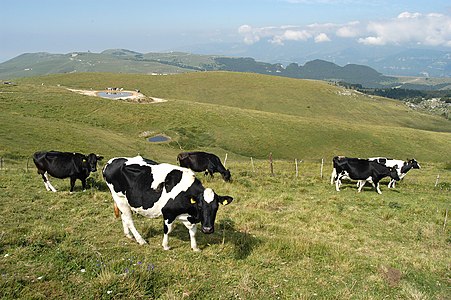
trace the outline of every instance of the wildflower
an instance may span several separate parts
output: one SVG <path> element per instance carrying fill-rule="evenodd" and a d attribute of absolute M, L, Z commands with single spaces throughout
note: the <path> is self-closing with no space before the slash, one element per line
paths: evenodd
<path fill-rule="evenodd" d="M 81 268 L 81 272 L 84 273 L 87 271 L 83 268 L 82 270 Z"/>

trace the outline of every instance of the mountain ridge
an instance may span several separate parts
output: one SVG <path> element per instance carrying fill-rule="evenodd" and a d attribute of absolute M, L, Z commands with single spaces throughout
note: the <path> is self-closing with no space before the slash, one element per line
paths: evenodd
<path fill-rule="evenodd" d="M 72 52 L 65 54 L 54 54 L 45 52 L 25 53 L 5 62 L 0 64 L 0 79 L 6 79 L 63 73 L 84 72 L 140 73 L 145 74 L 173 74 L 197 71 L 223 71 L 246 72 L 304 79 L 315 79 L 359 85 L 368 88 L 382 88 L 401 87 L 396 77 L 384 75 L 369 66 L 357 64 L 347 64 L 342 67 L 332 62 L 320 59 L 316 59 L 306 62 L 303 66 L 296 63 L 291 63 L 285 66 L 280 63 L 269 63 L 257 61 L 250 57 L 232 57 L 217 55 L 205 55 L 177 52 L 155 53 L 157 52 L 142 53 L 125 49 L 108 49 L 99 53 L 87 52 Z"/>

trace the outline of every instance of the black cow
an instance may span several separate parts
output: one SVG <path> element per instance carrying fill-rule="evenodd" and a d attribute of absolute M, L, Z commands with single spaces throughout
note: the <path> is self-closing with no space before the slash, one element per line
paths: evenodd
<path fill-rule="evenodd" d="M 371 182 L 377 193 L 381 194 L 379 186 L 379 181 L 383 178 L 389 176 L 396 181 L 400 180 L 397 170 L 395 166 L 389 168 L 384 165 L 380 164 L 375 161 L 371 161 L 367 159 L 340 157 L 337 156 L 333 158 L 333 166 L 336 174 L 335 183 L 337 192 L 341 183 L 341 179 L 347 177 L 356 180 L 363 180 Z M 364 185 L 364 184 L 358 184 L 358 192 L 360 192 Z"/>
<path fill-rule="evenodd" d="M 204 152 L 181 152 L 177 157 L 180 166 L 188 168 L 196 172 L 200 172 L 205 171 L 205 175 L 210 174 L 213 178 L 213 173 L 218 172 L 220 173 L 225 181 L 231 181 L 231 176 L 230 171 L 223 166 L 218 156 L 210 153 Z"/>
<path fill-rule="evenodd" d="M 154 164 L 139 156 L 131 158 L 114 158 L 108 161 L 103 170 L 103 176 L 111 192 L 115 204 L 120 211 L 125 235 L 129 238 L 135 238 L 140 245 L 147 243 L 136 230 L 132 218 L 132 211 L 149 218 L 155 218 L 162 215 L 164 220 L 164 235 L 162 245 L 165 251 L 170 249 L 168 245 L 168 235 L 172 230 L 174 221 L 178 219 L 186 226 L 189 231 L 191 247 L 194 251 L 199 251 L 195 237 L 197 229 L 196 224 L 200 222 L 203 233 L 209 234 L 214 232 L 214 224 L 219 204 L 226 205 L 232 202 L 233 198 L 229 196 L 218 196 L 211 188 L 204 188 L 192 170 L 168 164 Z"/>
<path fill-rule="evenodd" d="M 93 153 L 86 155 L 78 153 L 50 151 L 48 152 L 36 152 L 33 156 L 33 160 L 38 170 L 36 171 L 42 176 L 45 186 L 48 191 L 56 192 L 56 190 L 49 181 L 47 174 L 48 174 L 56 178 L 64 179 L 70 177 L 70 192 L 73 192 L 76 179 L 81 180 L 83 189 L 84 191 L 86 188 L 86 180 L 89 176 L 91 172 L 95 172 L 97 169 L 97 162 L 104 158 Z"/>

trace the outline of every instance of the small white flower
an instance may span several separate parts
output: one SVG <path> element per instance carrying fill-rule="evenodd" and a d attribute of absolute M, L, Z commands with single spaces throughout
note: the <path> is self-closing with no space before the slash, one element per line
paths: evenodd
<path fill-rule="evenodd" d="M 87 271 L 83 268 L 82 270 L 81 268 L 81 272 L 84 273 Z"/>
<path fill-rule="evenodd" d="M 44 277 L 42 276 L 37 277 L 38 280 L 40 280 Z"/>
<path fill-rule="evenodd" d="M 108 289 L 107 294 L 111 294 L 112 292 L 113 291 L 109 290 Z"/>
<path fill-rule="evenodd" d="M 10 256 L 11 255 L 7 253 L 7 254 L 4 255 L 5 258 Z"/>

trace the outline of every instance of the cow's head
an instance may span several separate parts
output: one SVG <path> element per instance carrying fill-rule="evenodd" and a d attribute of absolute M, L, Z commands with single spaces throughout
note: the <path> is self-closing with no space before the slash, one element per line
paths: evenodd
<path fill-rule="evenodd" d="M 394 166 L 389 168 L 389 176 L 393 179 L 397 181 L 401 180 L 400 179 L 397 168 L 399 167 L 396 165 Z"/>
<path fill-rule="evenodd" d="M 416 169 L 420 169 L 421 168 L 418 162 L 414 159 L 410 159 L 409 161 L 408 159 L 408 164 L 410 164 L 412 168 Z"/>
<path fill-rule="evenodd" d="M 222 175 L 222 176 L 224 180 L 225 181 L 227 182 L 231 180 L 231 174 L 229 170 L 227 169 Z"/>
<path fill-rule="evenodd" d="M 220 205 L 226 205 L 230 204 L 233 200 L 233 198 L 229 196 L 219 196 L 211 189 L 207 187 L 199 197 L 197 205 L 200 209 L 200 219 L 202 227 L 201 229 L 204 234 L 210 234 L 214 232 L 214 225 L 217 211 Z"/>
<path fill-rule="evenodd" d="M 97 162 L 103 159 L 103 157 L 101 156 L 99 156 L 93 153 L 90 153 L 86 158 L 86 163 L 84 159 L 84 161 L 85 165 L 90 172 L 96 172 L 97 168 Z"/>

